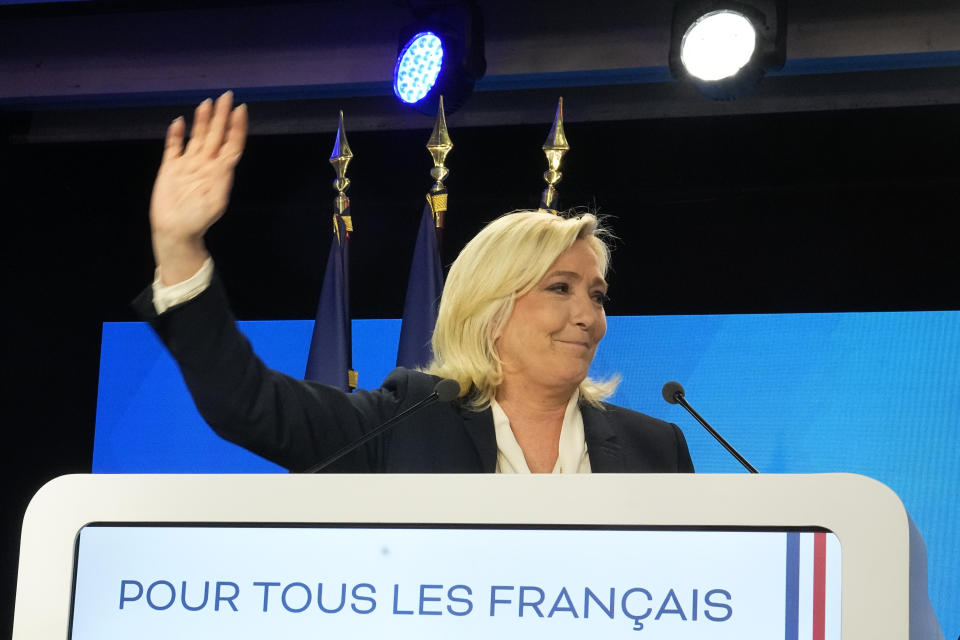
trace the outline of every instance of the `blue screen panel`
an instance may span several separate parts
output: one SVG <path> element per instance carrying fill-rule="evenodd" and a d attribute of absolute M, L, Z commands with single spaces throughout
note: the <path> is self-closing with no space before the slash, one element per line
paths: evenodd
<path fill-rule="evenodd" d="M 602 378 L 619 372 L 623 381 L 611 401 L 679 424 L 686 436 L 698 472 L 743 472 L 739 466 L 681 407 L 664 403 L 660 389 L 670 379 L 684 384 L 687 400 L 763 473 L 855 472 L 873 477 L 897 491 L 927 542 L 931 598 L 948 638 L 960 631 L 960 615 L 953 602 L 960 591 L 960 552 L 955 527 L 960 518 L 960 312 L 877 313 L 613 317 L 594 364 L 593 375 Z M 104 325 L 93 471 L 98 472 L 267 472 L 284 470 L 218 438 L 203 422 L 194 409 L 174 363 L 144 323 L 109 323 Z M 259 355 L 272 367 L 301 378 L 312 329 L 312 321 L 240 322 Z M 398 320 L 354 320 L 354 364 L 363 387 L 376 386 L 393 367 L 400 325 Z"/>

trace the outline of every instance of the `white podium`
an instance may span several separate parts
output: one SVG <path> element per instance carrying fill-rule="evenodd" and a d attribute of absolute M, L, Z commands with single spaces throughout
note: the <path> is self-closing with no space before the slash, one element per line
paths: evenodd
<path fill-rule="evenodd" d="M 396 638 L 624 637 L 633 638 L 937 639 L 943 637 L 928 600 L 924 543 L 897 496 L 879 482 L 857 475 L 635 475 L 599 474 L 558 476 L 419 475 L 79 475 L 57 478 L 41 489 L 28 507 L 23 527 L 13 636 L 14 640 L 148 638 L 370 637 L 387 633 Z"/>

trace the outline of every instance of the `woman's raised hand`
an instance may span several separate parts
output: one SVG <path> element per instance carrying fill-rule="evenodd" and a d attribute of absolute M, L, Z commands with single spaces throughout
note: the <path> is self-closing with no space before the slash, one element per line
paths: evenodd
<path fill-rule="evenodd" d="M 182 116 L 173 121 L 167 131 L 164 153 L 152 194 L 150 216 L 154 256 L 164 285 L 168 285 L 183 281 L 196 273 L 208 256 L 203 240 L 204 234 L 225 212 L 233 181 L 234 169 L 242 154 L 245 143 L 248 123 L 246 105 L 232 108 L 233 92 L 226 92 L 213 103 L 209 98 L 197 106 L 189 142 L 184 146 L 186 125 Z"/>

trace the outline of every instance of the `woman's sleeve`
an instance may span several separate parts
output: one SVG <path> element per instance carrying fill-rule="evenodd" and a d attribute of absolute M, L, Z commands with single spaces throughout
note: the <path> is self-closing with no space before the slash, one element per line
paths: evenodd
<path fill-rule="evenodd" d="M 135 308 L 148 320 L 177 363 L 200 414 L 220 436 L 293 471 L 304 470 L 362 435 L 391 416 L 397 409 L 405 394 L 402 384 L 391 388 L 347 394 L 335 388 L 294 378 L 268 368 L 253 351 L 249 342 L 237 327 L 219 279 L 215 275 L 210 287 L 198 296 L 159 315 L 154 312 L 149 287 L 134 303 Z M 376 471 L 383 465 L 383 441 L 376 439 L 330 466 L 330 471 L 353 472 Z"/>
<path fill-rule="evenodd" d="M 693 473 L 695 470 L 683 432 L 677 425 L 671 423 L 676 441 L 677 463 L 677 472 L 686 473 Z"/>

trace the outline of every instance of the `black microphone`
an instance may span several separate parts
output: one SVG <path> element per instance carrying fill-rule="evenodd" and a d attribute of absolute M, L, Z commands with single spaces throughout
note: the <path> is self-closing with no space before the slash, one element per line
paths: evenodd
<path fill-rule="evenodd" d="M 416 403 L 404 411 L 394 416 L 382 424 L 358 439 L 342 448 L 332 455 L 302 472 L 308 474 L 317 473 L 367 442 L 383 433 L 396 423 L 412 414 L 438 402 L 449 402 L 457 398 L 460 392 L 460 385 L 455 379 L 442 379 L 435 385 L 432 393 L 422 400 Z"/>
<path fill-rule="evenodd" d="M 689 405 L 685 399 L 685 393 L 683 387 L 678 382 L 670 381 L 665 384 L 662 389 L 663 398 L 670 404 L 679 404 L 686 410 L 731 454 L 751 473 L 757 473 L 759 472 Z"/>

